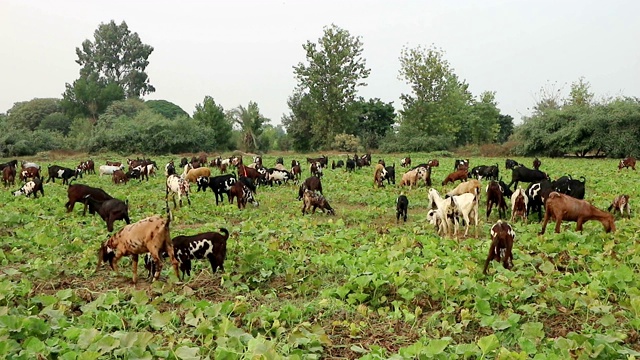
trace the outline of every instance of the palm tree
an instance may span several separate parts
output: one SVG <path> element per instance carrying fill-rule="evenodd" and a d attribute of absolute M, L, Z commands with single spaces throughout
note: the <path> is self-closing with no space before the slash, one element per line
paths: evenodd
<path fill-rule="evenodd" d="M 241 105 L 229 111 L 228 115 L 232 123 L 239 125 L 242 135 L 242 141 L 246 151 L 255 151 L 259 149 L 259 138 L 263 131 L 263 125 L 269 122 L 270 120 L 261 115 L 257 103 L 250 101 L 246 108 Z"/>

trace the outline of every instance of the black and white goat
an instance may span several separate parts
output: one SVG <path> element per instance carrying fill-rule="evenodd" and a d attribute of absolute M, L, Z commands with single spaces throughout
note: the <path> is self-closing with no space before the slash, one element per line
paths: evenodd
<path fill-rule="evenodd" d="M 37 198 L 37 191 L 41 192 L 42 196 L 44 196 L 43 184 L 40 178 L 34 178 L 33 180 L 26 183 L 19 189 L 13 192 L 14 196 L 26 195 L 27 197 L 33 194 L 34 198 Z"/>

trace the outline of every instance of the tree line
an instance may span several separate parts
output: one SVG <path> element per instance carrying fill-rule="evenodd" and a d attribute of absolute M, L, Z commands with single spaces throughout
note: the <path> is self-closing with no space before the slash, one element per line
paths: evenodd
<path fill-rule="evenodd" d="M 258 104 L 252 101 L 227 110 L 207 94 L 191 115 L 168 100 L 141 100 L 144 96 L 156 91 L 145 71 L 154 47 L 143 43 L 137 33 L 131 32 L 125 22 L 118 24 L 113 21 L 99 25 L 92 40 L 87 39 L 76 50 L 79 78 L 67 84 L 61 98 L 37 99 L 17 103 L 4 114 L 0 114 L 0 155 L 5 156 L 31 155 L 41 151 L 60 149 L 156 154 L 240 149 L 253 152 L 265 152 L 272 150 L 320 151 L 324 150 L 357 151 L 376 149 L 386 152 L 403 152 L 448 150 L 467 145 L 515 143 L 512 148 L 517 154 L 558 156 L 565 153 L 588 154 L 591 150 L 612 155 L 629 154 L 638 148 L 638 99 L 618 98 L 595 103 L 587 82 L 581 80 L 573 86 L 569 99 L 564 101 L 548 96 L 539 101 L 532 116 L 525 118 L 522 125 L 514 126 L 512 116 L 501 114 L 492 90 L 473 95 L 467 83 L 456 75 L 443 50 L 435 47 L 404 47 L 399 56 L 398 77 L 409 85 L 410 92 L 400 95 L 400 110 L 377 98 L 365 99 L 357 95 L 371 73 L 363 56 L 364 45 L 361 38 L 335 25 L 326 26 L 319 40 L 304 42 L 305 61 L 292 66 L 297 85 L 287 100 L 288 112 L 281 117 L 282 125 L 274 126 L 260 112 Z"/>

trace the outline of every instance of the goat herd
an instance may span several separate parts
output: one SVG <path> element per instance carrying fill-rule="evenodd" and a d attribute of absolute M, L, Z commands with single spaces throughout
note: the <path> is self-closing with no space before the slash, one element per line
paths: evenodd
<path fill-rule="evenodd" d="M 242 156 L 235 156 L 225 159 L 218 157 L 208 162 L 206 153 L 191 159 L 183 158 L 178 166 L 183 172 L 178 176 L 174 160 L 164 165 L 166 218 L 158 215 L 146 218 L 132 224 L 128 212 L 128 202 L 113 198 L 102 189 L 72 182 L 85 174 L 96 174 L 93 160 L 83 161 L 74 169 L 54 165 L 48 167 L 47 183 L 61 178 L 63 184 L 68 184 L 66 210 L 71 213 L 77 201 L 84 205 L 83 216 L 89 208 L 90 214 L 98 213 L 106 223 L 108 231 L 113 232 L 115 220 L 123 220 L 127 224 L 99 247 L 97 271 L 103 262 L 108 263 L 116 273 L 118 260 L 124 256 L 131 256 L 133 264 L 133 283 L 137 281 L 138 256 L 144 254 L 149 278 L 158 279 L 162 269 L 162 257 L 169 257 L 177 277 L 190 276 L 192 259 L 208 259 L 214 272 L 223 269 L 229 231 L 223 227 L 217 232 L 207 232 L 189 236 L 178 236 L 171 239 L 169 229 L 172 218 L 168 200 L 171 194 L 175 209 L 182 206 L 182 196 L 191 204 L 189 184 L 196 184 L 198 192 L 210 188 L 215 195 L 217 206 L 226 193 L 231 204 L 236 197 L 238 209 L 243 209 L 247 203 L 260 206 L 255 197 L 257 186 L 301 182 L 301 163 L 293 159 L 290 170 L 285 168 L 283 158 L 277 158 L 274 168 L 264 168 L 261 156 L 255 156 L 251 164 L 244 166 Z M 491 244 L 484 268 L 485 274 L 492 259 L 502 261 L 505 268 L 510 269 L 513 265 L 512 247 L 516 234 L 511 225 L 505 221 L 507 209 L 506 197 L 511 203 L 511 223 L 521 218 L 526 224 L 529 212 L 537 212 L 541 222 L 543 205 L 545 213 L 540 234 L 544 233 L 549 220 L 556 220 L 555 232 L 559 232 L 562 220 L 577 222 L 576 231 L 582 231 L 583 223 L 589 220 L 600 221 L 607 232 L 615 231 L 614 217 L 610 212 L 617 211 L 630 217 L 629 196 L 624 194 L 617 195 L 606 213 L 584 200 L 586 179 L 577 180 L 565 175 L 553 181 L 540 168 L 542 163 L 536 158 L 531 169 L 510 159 L 505 160 L 505 168 L 512 171 L 512 180 L 508 185 L 500 179 L 498 164 L 470 168 L 469 159 L 455 160 L 453 171 L 444 178 L 442 185 L 462 182 L 442 197 L 433 187 L 428 190 L 429 211 L 426 218 L 440 236 L 456 236 L 461 222 L 465 227 L 464 237 L 468 235 L 469 228 L 472 222 L 477 230 L 483 179 L 489 180 L 484 191 L 486 195 L 486 216 L 488 220 L 494 206 L 498 209 L 499 220 L 490 228 Z M 323 194 L 322 183 L 323 171 L 329 168 L 328 156 L 316 158 L 306 158 L 311 175 L 298 186 L 298 200 L 302 200 L 302 214 L 313 213 L 318 209 L 331 215 L 336 214 Z M 13 196 L 44 194 L 40 165 L 23 161 L 19 173 L 17 159 L 0 165 L 5 187 L 15 185 L 16 177 L 24 183 Z M 128 172 L 122 163 L 109 161 L 99 167 L 99 176 L 111 175 L 114 184 L 126 184 L 130 179 L 149 180 L 149 175 L 156 175 L 159 166 L 150 159 L 127 159 Z M 428 188 L 432 185 L 431 177 L 433 169 L 441 164 L 436 159 L 411 167 L 411 157 L 400 159 L 400 165 L 410 169 L 402 176 L 399 186 L 417 187 L 422 180 Z M 395 183 L 395 166 L 386 166 L 384 160 L 379 160 L 374 169 L 374 189 Z M 371 154 L 330 162 L 333 170 L 343 167 L 349 172 L 371 165 Z M 396 200 L 396 222 L 407 221 L 409 200 L 402 191 Z M 635 168 L 635 158 L 626 158 L 620 161 L 618 168 Z M 218 168 L 221 174 L 213 177 L 209 167 Z M 518 186 L 520 182 L 531 183 L 526 189 Z M 226 174 L 230 167 L 236 168 L 234 173 Z"/>

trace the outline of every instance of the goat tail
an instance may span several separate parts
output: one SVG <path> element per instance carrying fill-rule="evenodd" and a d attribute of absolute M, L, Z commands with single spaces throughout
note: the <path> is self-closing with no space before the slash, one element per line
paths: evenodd
<path fill-rule="evenodd" d="M 225 238 L 225 240 L 229 238 L 229 234 L 230 234 L 228 230 L 225 228 L 220 228 L 219 231 L 224 234 Z"/>

